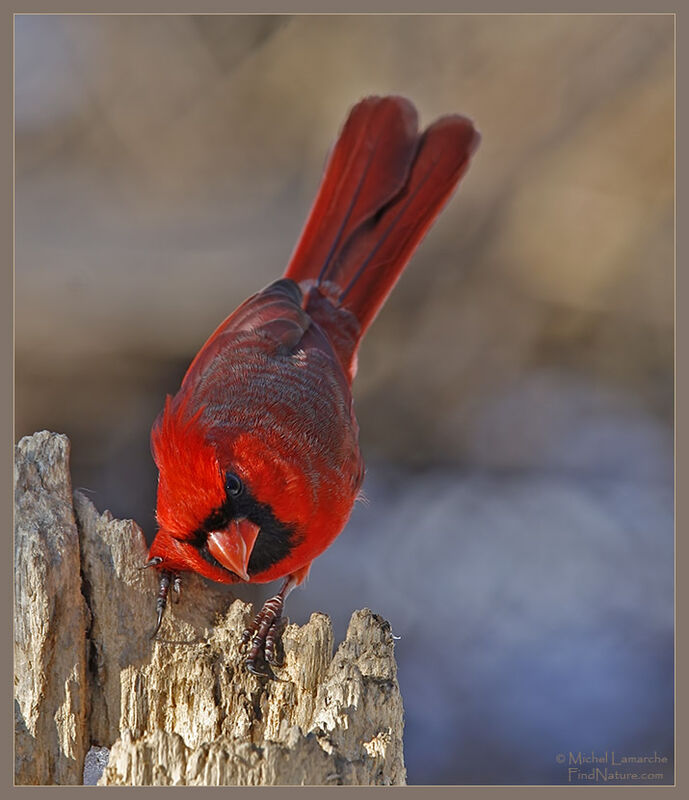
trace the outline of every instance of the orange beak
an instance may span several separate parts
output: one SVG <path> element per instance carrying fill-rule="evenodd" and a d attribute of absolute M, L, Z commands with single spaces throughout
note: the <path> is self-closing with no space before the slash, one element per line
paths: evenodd
<path fill-rule="evenodd" d="M 208 535 L 207 542 L 208 550 L 218 562 L 244 580 L 249 582 L 250 578 L 247 569 L 249 560 L 260 528 L 246 519 L 232 521 L 227 529 L 212 532 Z"/>

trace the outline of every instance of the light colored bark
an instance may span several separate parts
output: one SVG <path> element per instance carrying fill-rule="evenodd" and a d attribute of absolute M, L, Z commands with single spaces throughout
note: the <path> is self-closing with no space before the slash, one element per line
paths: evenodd
<path fill-rule="evenodd" d="M 24 784 L 73 784 L 81 782 L 84 756 L 89 747 L 87 721 L 89 697 L 86 684 L 86 633 L 89 622 L 89 613 L 81 591 L 79 545 L 68 469 L 69 443 L 67 437 L 45 432 L 21 440 L 16 449 L 15 470 L 15 615 L 14 630 L 15 690 L 15 781 Z"/>
<path fill-rule="evenodd" d="M 250 605 L 230 598 L 226 590 L 193 575 L 184 576 L 181 601 L 171 604 L 157 639 L 151 642 L 157 581 L 152 570 L 139 570 L 146 557 L 146 542 L 137 524 L 99 513 L 84 495 L 76 493 L 72 504 L 68 466 L 69 444 L 66 437 L 45 432 L 23 439 L 17 447 L 17 491 L 15 632 L 17 704 L 17 783 L 80 783 L 85 753 L 91 744 L 112 749 L 101 785 L 146 785 L 403 784 L 406 778 L 402 746 L 403 712 L 389 625 L 368 610 L 354 612 L 346 638 L 333 656 L 333 632 L 328 617 L 315 613 L 305 626 L 289 625 L 284 636 L 286 663 L 275 682 L 253 677 L 243 666 L 239 635 L 253 612 Z"/>

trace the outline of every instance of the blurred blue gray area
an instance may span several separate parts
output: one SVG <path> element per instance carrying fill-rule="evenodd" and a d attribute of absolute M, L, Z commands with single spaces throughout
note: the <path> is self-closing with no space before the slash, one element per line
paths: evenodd
<path fill-rule="evenodd" d="M 48 428 L 71 436 L 74 485 L 88 489 L 97 507 L 137 520 L 152 536 L 156 477 L 148 446 L 150 424 L 205 338 L 240 301 L 282 273 L 314 194 L 326 154 L 349 107 L 365 94 L 397 92 L 415 100 L 424 123 L 447 111 L 473 117 L 484 138 L 465 181 L 420 249 L 362 346 L 355 394 L 368 470 L 364 494 L 345 532 L 315 564 L 307 586 L 290 597 L 289 614 L 301 623 L 316 609 L 332 615 L 339 638 L 353 609 L 369 606 L 392 623 L 406 713 L 406 757 L 410 783 L 568 783 L 568 770 L 557 754 L 615 752 L 617 757 L 658 753 L 670 760 L 654 783 L 673 781 L 673 108 L 673 18 L 669 15 L 306 16 L 16 16 L 16 435 Z M 243 595 L 260 600 L 273 586 Z"/>

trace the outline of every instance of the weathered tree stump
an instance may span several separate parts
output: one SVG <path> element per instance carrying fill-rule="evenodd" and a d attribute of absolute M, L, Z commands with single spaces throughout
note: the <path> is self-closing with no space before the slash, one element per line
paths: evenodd
<path fill-rule="evenodd" d="M 43 431 L 21 440 L 15 451 L 15 713 L 16 717 L 15 780 L 17 784 L 81 784 L 85 757 L 91 746 L 111 749 L 100 785 L 149 785 L 402 784 L 406 781 L 402 746 L 403 712 L 389 625 L 367 609 L 353 614 L 345 640 L 333 655 L 333 635 L 329 618 L 315 613 L 305 626 L 288 625 L 284 638 L 286 661 L 277 681 L 267 681 L 245 671 L 240 651 L 240 635 L 253 610 L 247 602 L 231 601 L 223 590 L 197 576 L 186 576 L 181 602 L 172 605 L 155 642 L 150 640 L 157 581 L 151 570 L 141 571 L 147 549 L 142 532 L 134 522 L 114 520 L 108 511 L 100 515 L 84 494 L 71 492 L 68 437 Z"/>

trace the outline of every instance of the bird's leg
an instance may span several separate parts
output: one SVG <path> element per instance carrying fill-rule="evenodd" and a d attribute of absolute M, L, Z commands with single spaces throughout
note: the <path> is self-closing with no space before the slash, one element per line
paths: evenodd
<path fill-rule="evenodd" d="M 173 602 L 178 604 L 181 594 L 181 584 L 182 580 L 180 574 L 175 574 L 173 577 L 172 587 L 173 593 Z"/>
<path fill-rule="evenodd" d="M 177 598 L 175 602 L 178 600 L 181 589 L 181 575 L 166 570 L 161 570 L 159 589 L 156 601 L 157 619 L 155 628 L 150 638 L 155 638 L 161 626 L 163 616 L 167 603 L 167 599 L 171 584 L 173 591 Z M 150 563 L 145 566 L 157 566 Z"/>
<path fill-rule="evenodd" d="M 288 622 L 287 618 L 282 616 L 285 599 L 295 586 L 300 582 L 296 576 L 291 575 L 285 582 L 279 593 L 265 602 L 262 608 L 248 628 L 243 631 L 242 642 L 245 646 L 251 639 L 251 645 L 245 661 L 247 669 L 254 674 L 275 679 L 271 666 L 282 666 L 284 662 L 281 637 Z"/>

